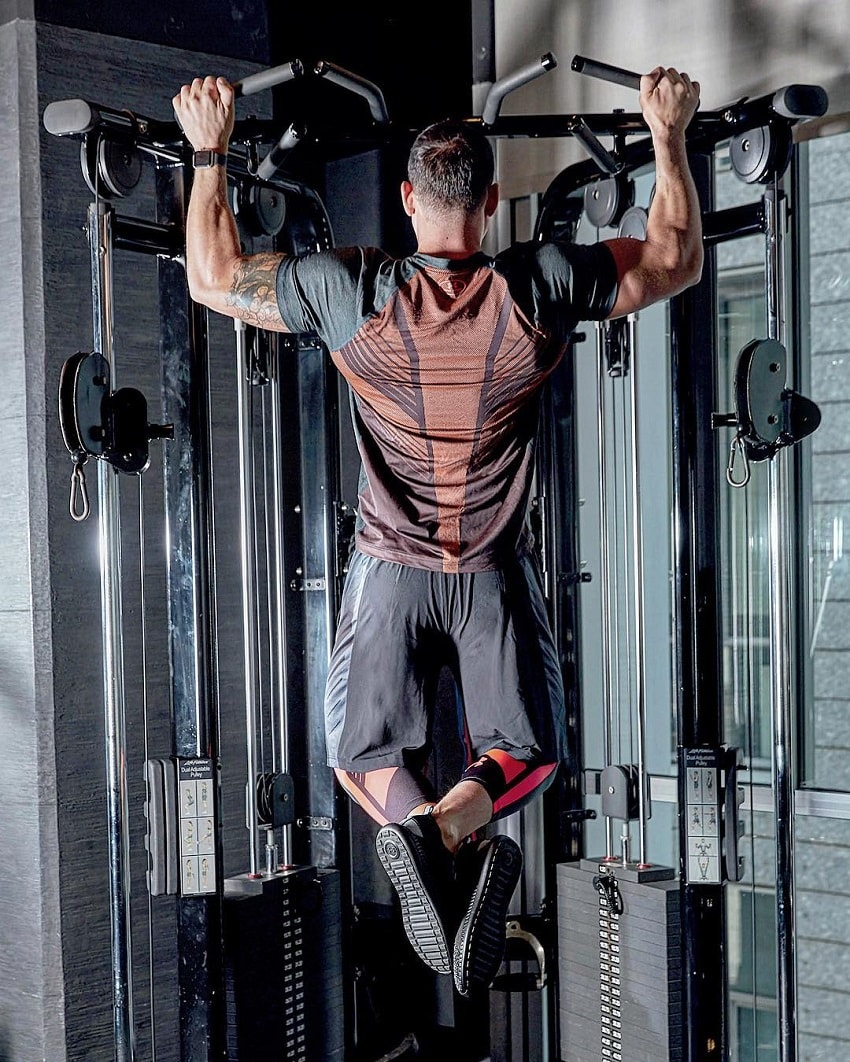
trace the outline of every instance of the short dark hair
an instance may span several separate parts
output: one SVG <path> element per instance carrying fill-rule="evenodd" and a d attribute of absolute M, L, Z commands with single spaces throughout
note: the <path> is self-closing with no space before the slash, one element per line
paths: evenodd
<path fill-rule="evenodd" d="M 479 127 L 471 123 L 453 119 L 444 119 L 425 128 L 416 138 L 410 151 L 408 162 L 408 178 L 416 194 L 435 209 L 455 209 L 460 207 L 468 213 L 474 212 L 483 202 L 494 178 L 494 156 L 489 142 Z"/>

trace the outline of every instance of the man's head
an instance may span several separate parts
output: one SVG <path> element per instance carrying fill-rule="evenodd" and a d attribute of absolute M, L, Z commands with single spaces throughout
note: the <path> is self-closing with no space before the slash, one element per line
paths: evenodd
<path fill-rule="evenodd" d="M 408 179 L 418 200 L 436 213 L 453 213 L 459 210 L 471 215 L 484 204 L 494 179 L 494 158 L 490 144 L 479 127 L 463 121 L 446 119 L 429 126 L 418 135 L 412 146 L 408 161 Z"/>

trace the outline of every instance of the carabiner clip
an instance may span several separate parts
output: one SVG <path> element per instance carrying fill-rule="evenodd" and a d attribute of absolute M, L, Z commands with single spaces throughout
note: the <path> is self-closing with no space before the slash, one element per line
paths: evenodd
<path fill-rule="evenodd" d="M 740 434 L 736 434 L 733 438 L 731 444 L 729 458 L 726 471 L 726 479 L 730 486 L 737 488 L 741 488 L 747 485 L 750 479 L 750 465 L 747 456 L 744 442 Z M 736 459 L 736 451 L 740 451 L 740 456 L 743 467 L 743 475 L 741 479 L 736 479 L 734 474 Z"/>
<path fill-rule="evenodd" d="M 69 511 L 73 520 L 77 522 L 83 522 L 90 515 L 90 506 L 83 467 L 88 457 L 79 451 L 73 456 L 74 466 L 71 476 Z"/>

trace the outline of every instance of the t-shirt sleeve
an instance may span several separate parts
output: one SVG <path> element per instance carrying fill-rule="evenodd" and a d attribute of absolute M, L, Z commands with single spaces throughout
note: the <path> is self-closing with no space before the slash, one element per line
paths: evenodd
<path fill-rule="evenodd" d="M 541 286 L 545 291 L 548 285 L 548 295 L 554 305 L 569 305 L 576 321 L 589 320 L 602 320 L 609 315 L 616 301 L 618 282 L 616 262 L 610 250 L 602 243 L 585 245 L 562 242 L 543 243 L 538 253 Z"/>
<path fill-rule="evenodd" d="M 355 334 L 370 310 L 365 304 L 363 283 L 368 255 L 365 249 L 355 247 L 315 253 L 299 257 L 284 257 L 279 267 L 276 280 L 276 295 L 281 316 L 286 327 L 296 333 L 315 332 L 331 351 L 338 349 Z"/>
<path fill-rule="evenodd" d="M 562 340 L 566 340 L 580 321 L 605 319 L 610 313 L 616 300 L 618 285 L 616 262 L 609 249 L 602 243 L 586 245 L 560 241 L 548 241 L 541 243 L 533 242 L 515 245 L 507 252 L 497 257 L 495 266 L 506 274 L 514 298 L 535 326 Z"/>

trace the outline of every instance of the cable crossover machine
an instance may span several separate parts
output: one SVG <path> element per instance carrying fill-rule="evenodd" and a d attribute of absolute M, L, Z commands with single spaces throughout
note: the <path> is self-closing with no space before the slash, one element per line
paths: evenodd
<path fill-rule="evenodd" d="M 244 748 L 228 747 L 222 735 L 235 729 L 218 690 L 217 539 L 209 320 L 188 295 L 183 256 L 192 153 L 177 124 L 77 98 L 49 103 L 42 118 L 49 134 L 79 142 L 82 176 L 93 197 L 86 217 L 92 280 L 93 348 L 67 357 L 59 381 L 59 423 L 71 460 L 70 516 L 81 523 L 91 515 L 95 468 L 102 614 L 103 685 L 114 1042 L 117 1062 L 139 1059 L 138 1027 L 127 771 L 144 771 L 148 897 L 172 897 L 176 910 L 177 1039 L 180 1059 L 370 1060 L 430 1057 L 426 1032 L 387 1022 L 380 1000 L 394 976 L 412 978 L 363 898 L 364 869 L 324 758 L 322 699 L 336 612 L 352 536 L 354 512 L 341 500 L 339 419 L 333 370 L 316 335 L 271 335 L 235 324 L 238 495 Z M 753 462 L 769 464 L 774 770 L 777 849 L 778 1006 L 781 1062 L 795 1060 L 791 817 L 787 540 L 788 452 L 819 425 L 818 407 L 789 387 L 783 324 L 782 241 L 787 211 L 781 180 L 792 158 L 794 125 L 827 112 L 827 95 L 819 86 L 793 85 L 694 116 L 686 135 L 702 206 L 706 267 L 702 283 L 671 301 L 676 710 L 680 867 L 653 864 L 646 841 L 651 802 L 646 747 L 643 503 L 638 459 L 637 315 L 596 327 L 604 763 L 583 763 L 577 638 L 583 573 L 574 530 L 577 513 L 573 361 L 565 358 L 546 391 L 532 513 L 567 688 L 574 769 L 546 796 L 544 812 L 520 811 L 505 826 L 521 838 L 527 861 L 508 922 L 506 958 L 482 1016 L 430 983 L 425 1019 L 435 1026 L 485 1030 L 483 1050 L 463 1057 L 549 1062 L 722 1059 L 725 1049 L 724 884 L 742 875 L 738 850 L 741 750 L 722 744 L 719 705 L 716 622 L 700 579 L 715 567 L 713 506 L 700 503 L 717 489 L 716 432 L 731 431 L 727 485 L 745 489 Z M 334 246 L 328 212 L 312 184 L 298 177 L 298 159 L 308 149 L 330 158 L 408 144 L 415 132 L 391 122 L 379 87 L 325 60 L 308 69 L 297 59 L 236 81 L 237 96 L 246 97 L 294 82 L 326 81 L 363 99 L 370 117 L 340 129 L 327 114 L 306 125 L 250 117 L 236 121 L 226 175 L 243 245 L 300 254 Z M 652 143 L 641 113 L 501 116 L 505 96 L 558 66 L 549 53 L 492 85 L 480 114 L 467 118 L 495 139 L 574 137 L 588 157 L 558 174 L 540 199 L 533 239 L 576 238 L 578 226 L 644 239 L 649 205 L 636 204 L 635 175 L 652 167 Z M 172 748 L 129 764 L 120 482 L 142 478 L 153 461 L 162 461 Z M 741 350 L 733 383 L 735 410 L 718 414 L 712 328 L 716 244 L 755 234 L 764 235 L 768 310 L 764 333 Z M 116 252 L 153 257 L 158 267 L 162 423 L 151 423 L 144 393 L 116 385 L 113 278 Z M 709 163 L 723 144 L 737 178 L 765 190 L 752 205 L 715 210 Z M 247 846 L 224 845 L 222 789 L 234 762 L 243 760 Z M 576 55 L 571 70 L 636 91 L 640 75 Z M 119 211 L 153 166 L 156 217 L 136 218 Z M 587 796 L 601 800 L 605 851 L 586 853 Z"/>

